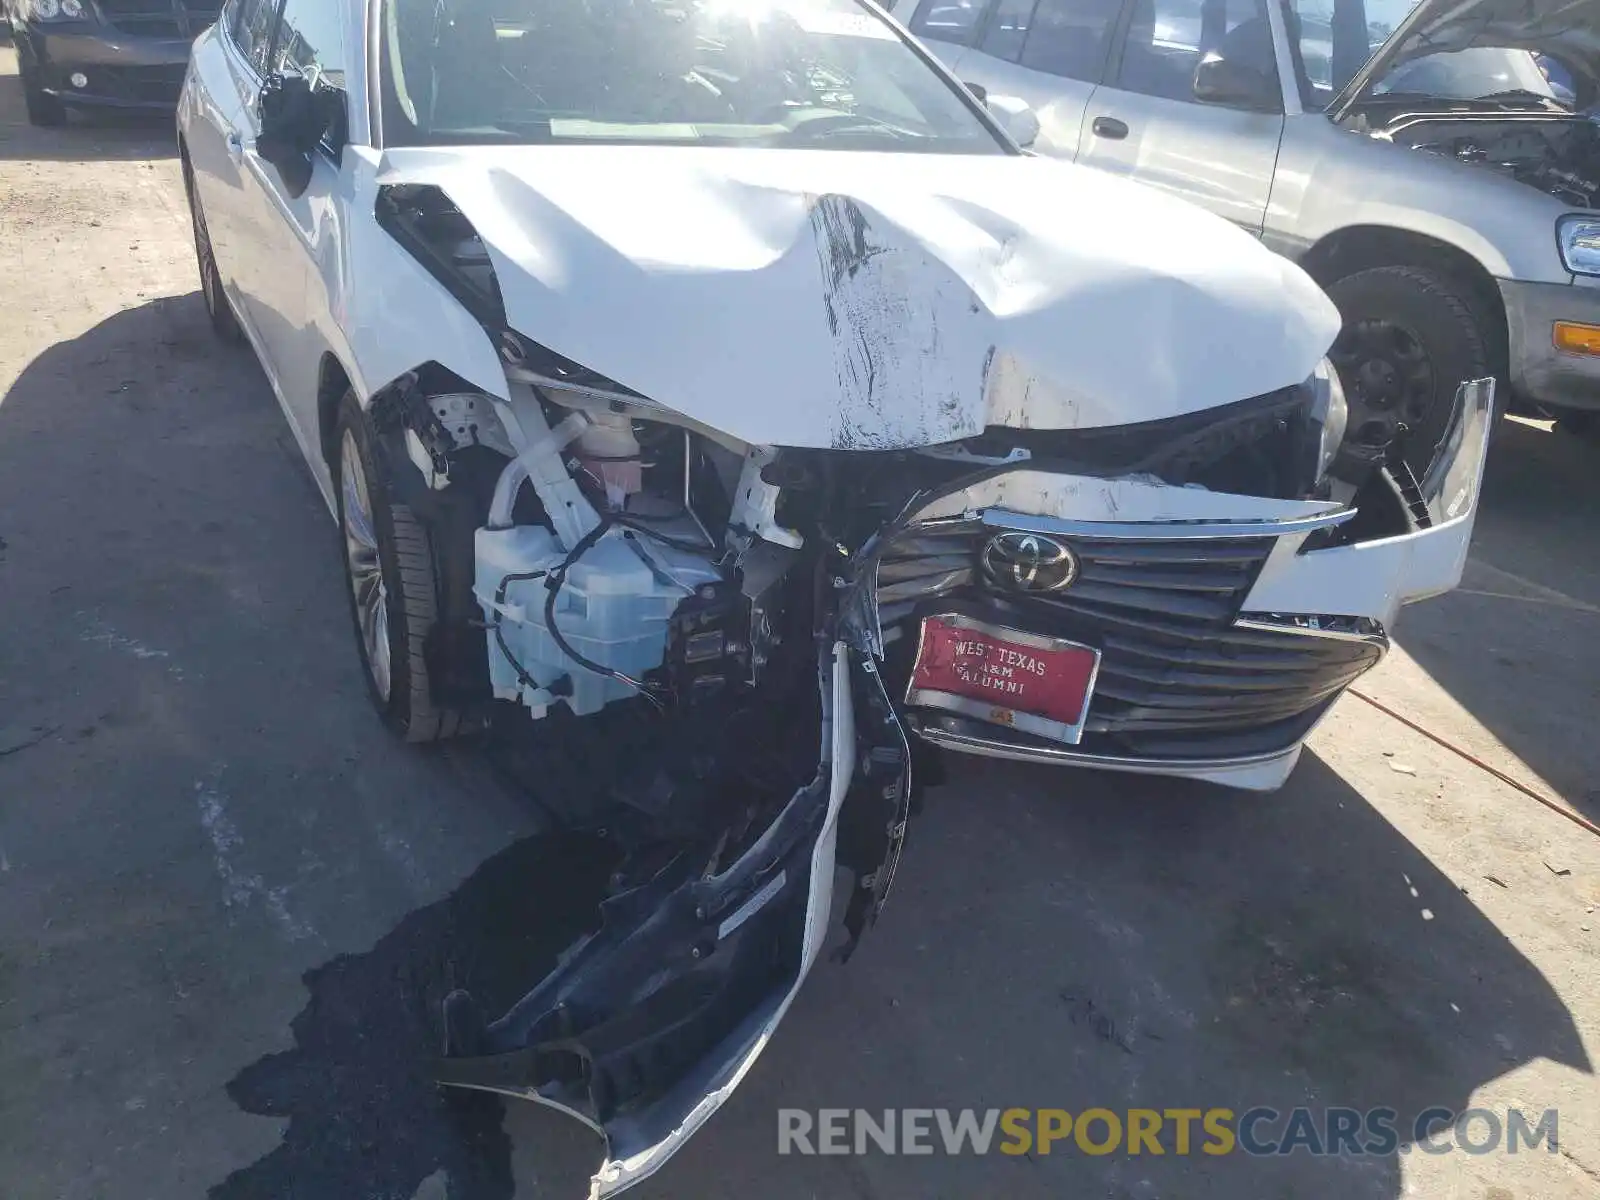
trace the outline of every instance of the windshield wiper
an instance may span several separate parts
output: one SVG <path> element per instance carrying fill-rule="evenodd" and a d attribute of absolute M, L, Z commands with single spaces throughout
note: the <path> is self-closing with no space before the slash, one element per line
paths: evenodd
<path fill-rule="evenodd" d="M 792 140 L 821 140 L 839 137 L 881 136 L 894 141 L 921 140 L 929 136 L 875 118 L 851 114 L 831 114 L 803 122 L 789 131 L 788 138 Z"/>
<path fill-rule="evenodd" d="M 1516 88 L 1492 93 L 1476 98 L 1488 102 L 1518 100 L 1536 101 L 1545 104 L 1555 103 L 1560 104 L 1559 100 L 1550 95 L 1533 91 L 1529 89 Z"/>

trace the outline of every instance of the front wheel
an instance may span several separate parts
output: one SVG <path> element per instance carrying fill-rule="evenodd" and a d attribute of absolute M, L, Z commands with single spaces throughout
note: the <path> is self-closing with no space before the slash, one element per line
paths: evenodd
<path fill-rule="evenodd" d="M 1424 268 L 1396 266 L 1364 270 L 1335 281 L 1326 290 L 1340 310 L 1343 326 L 1329 356 L 1339 372 L 1349 407 L 1347 438 L 1353 445 L 1376 448 L 1393 445 L 1418 479 L 1424 478 L 1443 436 L 1461 383 L 1493 375 L 1489 320 L 1464 286 L 1445 274 Z M 1496 413 L 1503 412 L 1506 399 L 1502 388 L 1496 398 Z"/>
<path fill-rule="evenodd" d="M 197 263 L 203 299 L 211 325 L 218 338 L 228 343 L 237 343 L 243 340 L 242 330 L 223 287 L 201 202 L 189 169 L 185 166 L 185 175 Z"/>
<path fill-rule="evenodd" d="M 462 731 L 465 723 L 459 711 L 436 704 L 431 693 L 424 646 L 437 621 L 438 607 L 432 548 L 428 532 L 407 506 L 392 497 L 383 463 L 366 418 L 352 393 L 347 393 L 340 405 L 335 482 L 351 612 L 368 693 L 386 723 L 409 742 L 428 742 L 450 737 Z"/>

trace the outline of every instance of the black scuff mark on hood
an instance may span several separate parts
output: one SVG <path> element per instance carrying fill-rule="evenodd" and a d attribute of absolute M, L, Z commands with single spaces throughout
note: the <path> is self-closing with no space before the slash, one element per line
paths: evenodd
<path fill-rule="evenodd" d="M 960 381 L 980 353 L 972 335 L 988 321 L 984 308 L 960 276 L 910 233 L 848 196 L 829 194 L 814 198 L 810 218 L 821 274 L 823 306 L 839 385 L 833 440 L 835 449 L 868 450 L 948 441 L 974 431 L 965 429 L 982 388 L 964 398 Z"/>
<path fill-rule="evenodd" d="M 554 966 L 560 953 L 591 926 L 612 865 L 613 852 L 596 839 L 564 834 L 534 836 L 518 842 L 486 861 L 448 897 L 407 915 L 366 953 L 342 955 L 306 973 L 307 1003 L 291 1023 L 295 1048 L 266 1056 L 242 1070 L 227 1085 L 228 1094 L 244 1112 L 288 1120 L 280 1146 L 208 1190 L 209 1200 L 411 1200 L 425 1180 L 444 1171 L 451 1200 L 513 1200 L 510 1140 L 502 1128 L 503 1104 L 496 1096 L 444 1092 L 436 1086 L 430 1066 L 442 1043 L 442 998 L 454 988 L 469 987 L 490 1002 L 510 1002 Z"/>

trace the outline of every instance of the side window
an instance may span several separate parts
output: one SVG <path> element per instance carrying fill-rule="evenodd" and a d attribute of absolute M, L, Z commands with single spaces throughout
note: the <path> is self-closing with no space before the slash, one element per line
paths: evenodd
<path fill-rule="evenodd" d="M 235 43 L 254 69 L 262 75 L 267 73 L 267 63 L 277 11 L 281 0 L 236 0 L 229 28 Z"/>
<path fill-rule="evenodd" d="M 1121 6 L 1120 0 L 1039 0 L 1023 43 L 1020 62 L 1024 67 L 1086 82 L 1099 82 L 1104 65 L 1109 40 Z"/>
<path fill-rule="evenodd" d="M 1037 0 L 1000 0 L 985 29 L 979 48 L 981 52 L 1012 62 L 1019 60 L 1030 22 Z"/>
<path fill-rule="evenodd" d="M 306 79 L 326 103 L 328 126 L 326 136 L 334 147 L 344 142 L 344 127 L 348 49 L 345 43 L 345 7 L 325 0 L 286 0 L 271 60 L 273 73 L 296 74 Z"/>
<path fill-rule="evenodd" d="M 1193 75 L 1203 55 L 1215 53 L 1241 66 L 1253 68 L 1270 79 L 1277 79 L 1277 66 L 1265 0 L 1135 0 L 1116 85 L 1124 90 L 1180 101 L 1193 101 Z"/>
<path fill-rule="evenodd" d="M 286 0 L 273 61 L 275 71 L 299 73 L 315 83 L 341 90 L 345 88 L 346 49 L 344 42 L 344 8 L 327 0 Z"/>
<path fill-rule="evenodd" d="M 909 24 L 910 30 L 920 38 L 954 43 L 965 46 L 971 43 L 988 0 L 921 0 Z"/>

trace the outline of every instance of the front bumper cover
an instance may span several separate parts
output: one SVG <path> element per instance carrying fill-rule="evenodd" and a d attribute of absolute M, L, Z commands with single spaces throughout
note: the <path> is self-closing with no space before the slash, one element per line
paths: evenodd
<path fill-rule="evenodd" d="M 967 596 L 989 620 L 1034 632 L 1075 637 L 1102 649 L 1101 672 L 1082 744 L 1066 746 L 951 713 L 912 709 L 906 724 L 925 740 L 949 749 L 1025 761 L 1194 778 L 1252 790 L 1274 790 L 1292 773 L 1306 737 L 1340 692 L 1380 659 L 1401 606 L 1453 589 L 1461 577 L 1472 533 L 1494 404 L 1493 380 L 1463 384 L 1434 468 L 1410 496 L 1405 531 L 1374 537 L 1338 534 L 1355 526 L 1356 510 L 1331 503 L 1280 501 L 1199 491 L 1145 480 L 1104 480 L 1021 469 L 998 475 L 922 505 L 881 552 L 876 610 L 859 618 L 869 627 L 914 620 Z M 971 531 L 1027 531 L 1057 538 L 1078 551 L 1084 574 L 1060 600 L 1046 604 L 975 588 L 972 573 L 957 566 L 939 538 Z M 907 540 L 924 555 L 924 567 L 894 555 Z M 1169 591 L 1148 582 L 1165 569 L 1175 577 Z"/>
<path fill-rule="evenodd" d="M 130 36 L 113 30 L 81 27 L 70 28 L 21 23 L 13 31 L 14 41 L 27 68 L 42 89 L 67 104 L 164 112 L 175 109 L 191 53 L 191 42 L 182 38 Z M 75 88 L 69 80 L 74 73 L 81 73 L 89 79 L 86 88 Z"/>
<path fill-rule="evenodd" d="M 667 875 L 606 905 L 602 930 L 569 951 L 558 968 L 482 1034 L 482 1044 L 439 1061 L 435 1077 L 446 1086 L 490 1091 L 549 1105 L 590 1126 L 606 1138 L 608 1156 L 591 1181 L 591 1200 L 620 1193 L 657 1171 L 731 1095 L 767 1044 L 823 948 L 831 923 L 841 811 L 852 788 L 866 787 L 881 803 L 895 836 L 845 922 L 859 931 L 859 910 L 890 882 L 909 797 L 909 753 L 873 664 L 841 641 L 821 658 L 822 720 L 818 775 L 792 798 L 766 831 L 728 868 L 713 878 L 672 879 Z M 858 736 L 873 722 L 899 746 L 858 758 Z M 614 1085 L 620 1079 L 635 1093 L 631 1098 Z"/>
<path fill-rule="evenodd" d="M 1510 359 L 1510 380 L 1513 393 L 1534 403 L 1583 410 L 1600 410 L 1600 357 L 1560 351 L 1554 343 L 1554 327 L 1558 320 L 1600 326 L 1600 288 L 1569 284 L 1530 283 L 1511 280 L 1498 281 L 1507 313 Z"/>

